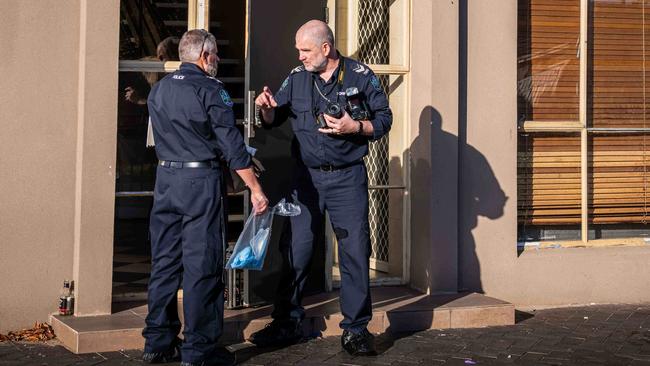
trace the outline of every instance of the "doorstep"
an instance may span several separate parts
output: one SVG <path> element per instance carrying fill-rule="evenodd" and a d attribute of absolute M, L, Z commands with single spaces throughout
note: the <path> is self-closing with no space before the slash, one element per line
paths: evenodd
<path fill-rule="evenodd" d="M 371 289 L 373 302 L 373 318 L 368 326 L 369 331 L 374 333 L 419 331 L 431 329 L 466 328 L 513 325 L 515 320 L 515 310 L 513 304 L 476 293 L 462 293 L 450 295 L 426 295 L 402 286 L 397 287 L 376 287 Z M 141 349 L 145 345 L 141 334 L 147 312 L 146 305 L 139 305 L 109 315 L 81 317 L 51 316 L 50 322 L 59 340 L 71 351 L 75 353 L 106 352 L 128 349 Z M 305 297 L 306 320 L 303 322 L 304 332 L 312 337 L 323 336 L 337 336 L 342 333 L 338 325 L 343 318 L 339 308 L 338 291 Z M 244 341 L 254 332 L 263 328 L 270 320 L 271 306 L 234 310 L 226 310 L 224 316 L 224 333 L 219 341 L 225 344 L 238 343 Z"/>

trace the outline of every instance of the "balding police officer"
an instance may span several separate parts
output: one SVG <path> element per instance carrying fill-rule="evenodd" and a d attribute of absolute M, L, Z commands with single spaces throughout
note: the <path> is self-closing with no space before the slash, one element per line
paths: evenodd
<path fill-rule="evenodd" d="M 372 315 L 369 287 L 369 262 L 370 248 L 368 214 L 368 191 L 367 174 L 363 159 L 368 152 L 368 142 L 382 137 L 389 131 L 392 123 L 392 114 L 385 94 L 376 76 L 367 66 L 340 55 L 334 47 L 333 33 L 324 22 L 313 20 L 303 25 L 297 32 L 295 42 L 302 65 L 294 69 L 275 94 L 266 86 L 256 100 L 264 122 L 270 125 L 281 123 L 287 119 L 291 120 L 295 137 L 293 143 L 297 162 L 293 179 L 293 201 L 302 207 L 302 214 L 291 218 L 291 244 L 282 249 L 291 269 L 281 281 L 274 309 L 273 322 L 264 329 L 252 335 L 251 341 L 260 346 L 293 343 L 302 337 L 300 322 L 305 316 L 301 305 L 302 293 L 312 256 L 314 236 L 323 235 L 322 222 L 327 209 L 338 241 L 341 278 L 340 305 L 344 318 L 340 325 L 343 330 L 342 347 L 352 355 L 367 355 L 375 353 L 373 338 L 366 327 Z M 345 106 L 348 88 L 357 88 L 369 107 L 370 115 L 355 121 L 346 111 L 340 119 L 325 115 L 327 128 L 318 128 L 316 116 L 327 111 L 333 104 Z"/>
<path fill-rule="evenodd" d="M 221 83 L 216 78 L 218 58 L 216 38 L 205 30 L 190 30 L 183 35 L 179 45 L 181 65 L 179 70 L 165 77 L 153 87 L 148 98 L 148 106 L 153 126 L 156 153 L 159 160 L 150 225 L 152 252 L 152 268 L 148 291 L 148 313 L 143 334 L 146 340 L 143 358 L 144 362 L 159 363 L 182 359 L 184 365 L 206 365 L 235 364 L 234 356 L 217 346 L 217 340 L 222 332 L 223 324 L 224 286 L 222 277 L 224 216 L 222 194 L 222 181 L 219 158 L 223 157 L 230 167 L 238 173 L 250 189 L 254 211 L 259 214 L 266 210 L 268 202 L 251 168 L 251 159 L 240 133 L 236 128 L 231 99 Z M 180 342 L 177 336 L 181 327 L 177 311 L 177 293 L 182 281 L 183 292 L 184 341 Z"/>

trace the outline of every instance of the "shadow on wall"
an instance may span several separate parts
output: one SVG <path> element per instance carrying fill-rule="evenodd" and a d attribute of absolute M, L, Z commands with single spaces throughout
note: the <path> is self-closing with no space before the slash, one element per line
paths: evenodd
<path fill-rule="evenodd" d="M 491 167 L 484 155 L 475 148 L 467 143 L 466 138 L 460 140 L 459 171 L 460 175 L 459 182 L 459 244 L 458 248 L 459 268 L 459 291 L 473 291 L 483 293 L 480 272 L 480 264 L 476 253 L 477 243 L 472 232 L 477 226 L 479 217 L 484 217 L 491 220 L 495 220 L 504 215 L 504 207 L 508 199 L 495 176 Z M 483 246 L 493 245 L 492 238 L 484 238 L 479 244 Z M 482 138 L 498 138 L 496 134 L 492 136 L 485 136 Z"/>
<path fill-rule="evenodd" d="M 430 242 L 422 241 L 418 242 L 418 236 L 427 237 L 424 232 L 412 232 L 412 259 L 422 254 L 431 259 L 428 264 L 419 264 L 414 260 L 412 270 L 413 276 L 418 276 L 421 270 L 426 271 L 426 285 L 431 292 L 445 292 L 468 291 L 483 293 L 480 264 L 476 251 L 477 243 L 471 231 L 477 226 L 479 216 L 494 220 L 502 216 L 504 206 L 508 198 L 500 186 L 485 156 L 472 146 L 466 143 L 465 132 L 466 126 L 459 126 L 461 138 L 442 129 L 442 116 L 433 106 L 427 106 L 421 111 L 419 119 L 419 135 L 412 143 L 409 153 L 413 157 L 411 173 L 413 185 L 411 196 L 414 227 L 429 230 L 428 237 Z M 480 245 L 491 245 L 490 240 L 481 241 Z M 457 283 L 450 283 L 452 278 L 457 278 Z M 446 258 L 450 261 L 457 260 L 457 263 L 447 263 Z M 458 273 L 449 273 L 455 269 Z M 438 284 L 447 282 L 442 287 Z"/>
<path fill-rule="evenodd" d="M 427 106 L 421 112 L 419 118 L 419 134 L 405 153 L 403 162 L 409 162 L 410 155 L 412 188 L 410 192 L 411 196 L 412 226 L 418 230 L 411 233 L 412 258 L 428 258 L 428 262 L 412 260 L 411 276 L 421 276 L 421 271 L 425 271 L 427 289 L 436 296 L 426 296 L 401 308 L 396 308 L 387 313 L 389 324 L 387 333 L 401 333 L 405 328 L 422 330 L 438 327 L 443 319 L 433 319 L 434 309 L 465 297 L 471 292 L 483 293 L 480 264 L 476 251 L 477 243 L 472 233 L 480 216 L 495 220 L 503 215 L 503 209 L 507 199 L 486 158 L 475 148 L 466 143 L 465 126 L 459 126 L 461 138 L 442 129 L 442 116 L 433 106 Z M 381 335 L 380 353 L 391 347 L 395 338 Z M 417 318 L 406 319 L 403 315 L 410 309 L 428 309 L 419 312 Z M 401 169 L 398 158 L 391 160 L 391 169 L 397 171 Z M 488 239 L 478 244 L 488 246 L 492 244 Z"/>

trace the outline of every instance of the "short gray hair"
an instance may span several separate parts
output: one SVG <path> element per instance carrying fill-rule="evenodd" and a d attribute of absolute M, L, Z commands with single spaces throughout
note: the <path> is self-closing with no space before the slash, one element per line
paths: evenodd
<path fill-rule="evenodd" d="M 324 43 L 329 43 L 330 47 L 335 48 L 334 40 L 334 36 L 332 31 L 330 27 L 329 26 L 325 27 L 327 28 L 326 34 L 322 35 L 321 39 L 319 40 L 321 45 Z"/>
<path fill-rule="evenodd" d="M 212 52 L 217 48 L 215 36 L 203 29 L 194 29 L 185 32 L 180 41 L 179 46 L 179 57 L 181 62 L 196 62 L 201 56 L 201 50 L 208 52 Z"/>

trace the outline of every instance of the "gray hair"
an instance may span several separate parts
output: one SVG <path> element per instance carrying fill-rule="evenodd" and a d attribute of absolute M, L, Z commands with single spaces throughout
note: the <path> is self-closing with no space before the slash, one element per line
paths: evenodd
<path fill-rule="evenodd" d="M 180 61 L 185 62 L 196 62 L 201 56 L 201 50 L 212 53 L 217 48 L 216 39 L 211 33 L 203 29 L 195 29 L 185 32 L 180 41 L 179 46 L 179 53 Z"/>
<path fill-rule="evenodd" d="M 330 27 L 328 25 L 326 34 L 322 35 L 321 39 L 319 40 L 319 44 L 328 43 L 333 48 L 335 47 L 334 40 L 334 36 L 332 31 Z"/>

